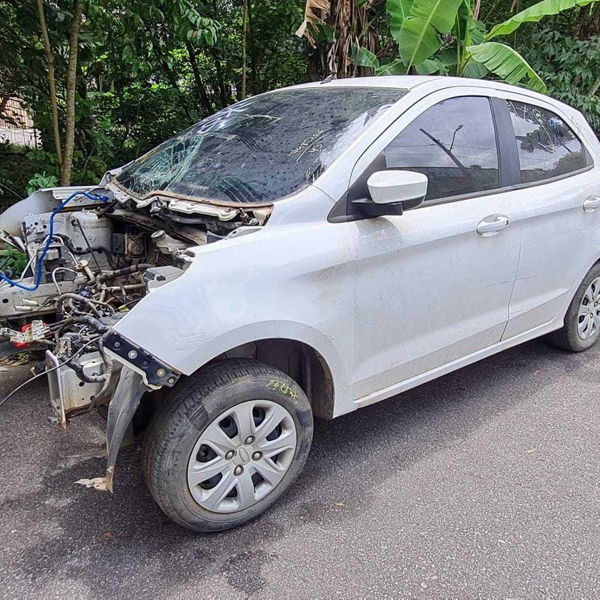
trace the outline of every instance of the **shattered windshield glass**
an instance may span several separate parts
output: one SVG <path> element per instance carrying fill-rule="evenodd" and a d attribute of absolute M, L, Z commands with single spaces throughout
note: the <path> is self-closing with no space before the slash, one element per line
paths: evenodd
<path fill-rule="evenodd" d="M 135 196 L 142 197 L 153 191 L 167 191 L 176 194 L 213 200 L 243 203 L 271 202 L 296 192 L 312 182 L 337 158 L 374 118 L 405 94 L 406 90 L 362 87 L 347 88 L 310 88 L 280 91 L 251 98 L 231 106 L 209 117 L 167 141 L 129 165 L 118 175 L 117 182 Z"/>

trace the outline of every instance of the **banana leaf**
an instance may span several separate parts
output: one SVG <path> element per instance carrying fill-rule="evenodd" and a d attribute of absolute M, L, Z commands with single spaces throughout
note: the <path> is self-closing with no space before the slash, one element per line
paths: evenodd
<path fill-rule="evenodd" d="M 363 47 L 360 47 L 356 55 L 355 59 L 355 63 L 357 66 L 375 68 L 379 67 L 379 61 L 377 57 L 374 53 Z"/>
<path fill-rule="evenodd" d="M 403 21 L 398 40 L 400 56 L 409 69 L 414 65 L 420 64 L 433 55 L 441 46 L 440 34 L 446 35 L 451 32 L 455 22 L 458 7 L 464 0 L 414 0 L 409 15 Z"/>
<path fill-rule="evenodd" d="M 386 10 L 390 17 L 390 29 L 392 36 L 399 42 L 399 38 L 401 27 L 405 19 L 409 16 L 413 1 L 414 0 L 388 0 L 386 4 Z"/>
<path fill-rule="evenodd" d="M 512 17 L 502 23 L 496 25 L 492 29 L 485 37 L 486 41 L 501 35 L 507 35 L 513 32 L 522 24 L 528 22 L 537 22 L 547 16 L 554 15 L 577 6 L 582 7 L 595 3 L 598 0 L 543 0 L 516 14 Z"/>
<path fill-rule="evenodd" d="M 527 62 L 518 52 L 506 45 L 496 42 L 484 42 L 484 43 L 468 47 L 467 50 L 472 58 L 493 73 L 499 76 L 508 83 L 513 84 L 518 84 L 525 80 L 528 87 L 544 94 L 547 90 L 545 83 Z"/>

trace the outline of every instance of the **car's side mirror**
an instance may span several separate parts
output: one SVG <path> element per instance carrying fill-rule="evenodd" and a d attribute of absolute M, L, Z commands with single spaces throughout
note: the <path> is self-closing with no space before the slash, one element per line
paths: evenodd
<path fill-rule="evenodd" d="M 428 181 L 427 176 L 417 172 L 402 170 L 387 170 L 374 172 L 368 179 L 367 184 L 369 190 L 370 198 L 366 198 L 352 201 L 353 206 L 364 215 L 373 217 L 391 215 L 401 215 L 403 211 L 417 207 L 423 202 L 427 191 Z"/>

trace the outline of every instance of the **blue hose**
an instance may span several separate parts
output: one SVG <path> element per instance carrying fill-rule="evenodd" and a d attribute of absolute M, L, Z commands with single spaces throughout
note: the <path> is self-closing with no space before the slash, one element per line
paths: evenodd
<path fill-rule="evenodd" d="M 77 191 L 72 194 L 52 211 L 49 221 L 49 232 L 40 257 L 37 263 L 33 286 L 29 287 L 19 283 L 11 279 L 2 273 L 0 273 L 0 281 L 5 281 L 11 285 L 27 291 L 34 291 L 38 289 L 41 283 L 42 274 L 42 270 L 45 258 L 53 239 L 54 219 L 55 215 L 59 213 L 68 203 L 78 196 L 82 195 L 93 201 L 107 202 L 110 198 L 106 196 L 94 194 L 83 191 Z"/>

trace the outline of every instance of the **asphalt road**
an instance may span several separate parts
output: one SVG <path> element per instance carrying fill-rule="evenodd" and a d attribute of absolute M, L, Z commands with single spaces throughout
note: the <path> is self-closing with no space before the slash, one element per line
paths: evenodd
<path fill-rule="evenodd" d="M 81 454 L 102 443 L 102 422 L 97 416 L 77 419 L 66 432 L 48 424 L 44 382 L 32 386 L 0 409 L 0 598 L 67 599 L 354 598 L 600 598 L 600 348 L 575 356 L 535 342 L 486 360 L 393 399 L 317 427 L 307 469 L 292 491 L 262 518 L 238 530 L 207 536 L 190 533 L 169 522 L 152 501 L 141 480 L 139 448 L 132 447 L 122 450 L 114 496 L 73 485 L 77 479 L 103 474 L 103 460 L 84 458 Z M 3 392 L 28 376 L 21 366 L 0 374 Z"/>

